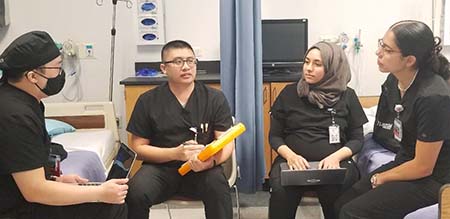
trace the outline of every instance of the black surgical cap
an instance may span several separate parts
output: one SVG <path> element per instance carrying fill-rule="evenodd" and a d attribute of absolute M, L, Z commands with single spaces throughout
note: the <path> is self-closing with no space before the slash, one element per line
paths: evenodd
<path fill-rule="evenodd" d="M 3 52 L 0 56 L 0 68 L 3 72 L 3 77 L 13 77 L 23 73 L 26 71 L 34 69 L 51 61 L 59 56 L 60 52 L 52 38 L 47 32 L 41 31 L 32 31 L 22 35 L 13 41 Z"/>

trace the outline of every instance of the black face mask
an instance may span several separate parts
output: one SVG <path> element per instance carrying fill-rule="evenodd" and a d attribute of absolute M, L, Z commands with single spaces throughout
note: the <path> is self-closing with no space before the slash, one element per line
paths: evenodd
<path fill-rule="evenodd" d="M 61 72 L 57 77 L 53 78 L 48 78 L 45 76 L 39 73 L 37 74 L 47 79 L 47 83 L 44 89 L 40 88 L 36 83 L 35 85 L 44 93 L 49 96 L 55 95 L 56 94 L 60 92 L 64 86 L 65 82 L 65 74 L 64 70 L 61 70 Z"/>

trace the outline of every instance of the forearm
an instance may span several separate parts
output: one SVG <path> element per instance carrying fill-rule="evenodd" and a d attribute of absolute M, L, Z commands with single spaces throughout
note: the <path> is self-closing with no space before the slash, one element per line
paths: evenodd
<path fill-rule="evenodd" d="M 422 165 L 419 165 L 419 163 L 413 160 L 404 163 L 396 167 L 386 171 L 378 174 L 378 179 L 380 183 L 384 183 L 394 181 L 403 181 L 414 180 L 422 178 L 429 176 L 433 172 L 431 172 L 426 168 Z"/>
<path fill-rule="evenodd" d="M 363 128 L 361 125 L 360 127 L 349 129 L 347 133 L 348 139 L 348 140 L 345 144 L 346 147 L 350 149 L 352 154 L 356 154 L 357 153 L 361 150 L 363 143 L 364 138 L 363 133 Z"/>
<path fill-rule="evenodd" d="M 214 161 L 215 159 L 216 165 L 218 165 L 225 162 L 225 161 L 229 159 L 229 158 L 232 154 L 235 149 L 235 147 L 234 142 L 231 142 L 227 145 L 221 150 L 213 156 Z"/>
<path fill-rule="evenodd" d="M 290 156 L 292 156 L 296 155 L 296 153 L 290 149 L 287 145 L 282 145 L 280 146 L 279 146 L 277 150 L 278 154 L 282 156 L 283 158 L 287 160 Z"/>
<path fill-rule="evenodd" d="M 414 159 L 406 162 L 396 167 L 381 173 L 377 177 L 378 184 L 382 184 L 386 182 L 395 181 L 415 180 L 429 176 L 433 173 L 433 170 L 437 160 L 443 141 L 429 142 L 418 141 L 416 143 L 416 148 L 415 155 Z"/>
<path fill-rule="evenodd" d="M 48 181 L 46 180 L 40 188 L 36 189 L 33 197 L 34 201 L 42 204 L 59 206 L 68 205 L 79 204 L 89 202 L 101 202 L 101 195 L 100 186 L 79 186 L 76 184 L 58 183 L 60 182 Z"/>
<path fill-rule="evenodd" d="M 136 145 L 135 149 L 138 155 L 138 159 L 154 163 L 163 163 L 175 160 L 179 160 L 178 159 L 176 155 L 176 148 L 165 148 L 148 145 Z"/>
<path fill-rule="evenodd" d="M 351 149 L 345 146 L 339 149 L 339 150 L 335 152 L 328 156 L 331 156 L 335 158 L 340 161 L 344 160 L 352 156 L 353 153 L 352 153 Z"/>
<path fill-rule="evenodd" d="M 69 184 L 46 180 L 44 177 L 44 171 L 42 167 L 38 169 L 15 173 L 13 173 L 13 177 L 22 194 L 27 201 L 49 205 L 67 205 L 78 204 L 88 202 L 101 201 L 101 190 L 100 186 L 94 186 L 90 187 L 86 186 L 79 186 L 76 184 Z"/>

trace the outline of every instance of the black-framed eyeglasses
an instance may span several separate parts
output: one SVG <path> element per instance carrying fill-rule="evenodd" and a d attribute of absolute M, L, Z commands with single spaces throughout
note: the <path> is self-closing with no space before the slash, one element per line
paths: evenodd
<path fill-rule="evenodd" d="M 192 67 L 198 64 L 198 59 L 196 58 L 191 57 L 186 59 L 179 58 L 175 58 L 174 60 L 163 62 L 163 64 L 172 64 L 178 67 L 182 67 L 184 64 L 185 62 L 188 66 Z"/>
<path fill-rule="evenodd" d="M 39 69 L 58 69 L 59 70 L 58 75 L 60 75 L 62 73 L 63 69 L 63 67 L 54 67 L 50 66 L 46 67 L 47 66 L 43 66 L 38 68 Z"/>
<path fill-rule="evenodd" d="M 47 67 L 44 66 L 36 68 L 39 69 L 58 69 L 59 71 L 57 76 L 61 75 L 63 71 L 63 67 L 53 67 L 51 66 Z M 37 71 L 32 70 L 34 71 L 34 72 L 47 79 L 49 79 L 44 73 Z"/>
<path fill-rule="evenodd" d="M 400 52 L 402 51 L 396 50 L 395 50 L 391 48 L 387 45 L 384 42 L 382 38 L 381 38 L 379 39 L 378 40 L 378 47 L 383 54 L 402 53 Z"/>

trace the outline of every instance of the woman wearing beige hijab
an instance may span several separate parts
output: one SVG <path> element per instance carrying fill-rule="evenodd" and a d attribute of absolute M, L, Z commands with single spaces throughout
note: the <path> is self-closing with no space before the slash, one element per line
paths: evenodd
<path fill-rule="evenodd" d="M 319 42 L 311 47 L 306 53 L 302 77 L 298 83 L 289 85 L 280 93 L 271 110 L 271 123 L 269 139 L 271 146 L 278 154 L 272 166 L 270 175 L 271 193 L 269 208 L 269 219 L 282 219 L 295 218 L 297 207 L 305 191 L 316 191 L 326 219 L 334 218 L 333 205 L 342 190 L 351 186 L 359 177 L 356 167 L 351 159 L 352 155 L 356 153 L 361 149 L 363 138 L 363 130 L 362 125 L 368 121 L 353 89 L 347 87 L 351 74 L 348 62 L 343 50 L 334 44 L 323 42 Z M 347 168 L 347 172 L 343 183 L 306 186 L 281 186 L 281 171 L 280 164 L 286 162 L 289 168 L 293 170 L 309 169 L 312 161 L 319 161 L 318 168 L 323 169 Z"/>

